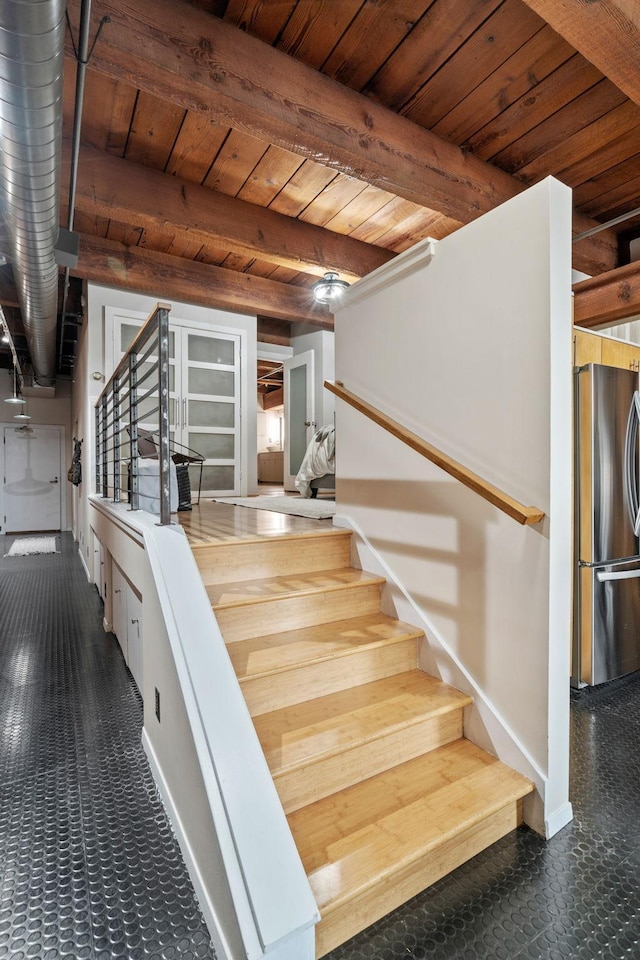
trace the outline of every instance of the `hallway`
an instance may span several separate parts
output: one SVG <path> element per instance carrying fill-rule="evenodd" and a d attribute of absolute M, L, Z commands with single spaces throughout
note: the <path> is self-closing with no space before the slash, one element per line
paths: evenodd
<path fill-rule="evenodd" d="M 94 587 L 88 584 L 70 533 L 60 535 L 61 554 L 18 558 L 4 558 L 13 537 L 0 538 L 0 959 L 76 960 L 192 960 L 215 957 L 180 854 L 140 746 L 141 704 L 116 642 L 101 629 L 102 605 Z M 526 828 L 517 831 L 331 954 L 332 960 L 392 960 L 406 956 L 420 960 L 620 960 L 640 956 L 640 902 L 637 879 L 640 868 L 640 677 L 636 676 L 572 696 L 572 791 L 575 820 L 547 844 Z"/>
<path fill-rule="evenodd" d="M 95 588 L 88 583 L 70 533 L 56 536 L 61 554 L 4 558 L 14 537 L 0 537 L 0 937 L 0 957 L 52 960 L 64 956 L 79 960 L 135 959 L 194 960 L 214 957 L 180 852 L 154 785 L 140 741 L 142 715 L 140 699 L 113 637 L 102 632 L 102 605 Z"/>

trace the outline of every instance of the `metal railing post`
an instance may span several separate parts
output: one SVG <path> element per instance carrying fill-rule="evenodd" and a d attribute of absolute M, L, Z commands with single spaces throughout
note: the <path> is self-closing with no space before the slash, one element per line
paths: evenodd
<path fill-rule="evenodd" d="M 113 421 L 114 425 L 113 442 L 113 480 L 114 494 L 113 498 L 114 502 L 120 502 L 120 378 L 115 376 L 113 382 Z"/>
<path fill-rule="evenodd" d="M 136 354 L 132 352 L 129 356 L 129 385 L 130 393 L 129 412 L 130 460 L 129 497 L 131 510 L 139 510 L 138 458 L 138 431 L 137 427 L 138 413 L 137 382 L 137 373 Z"/>
<path fill-rule="evenodd" d="M 101 456 L 102 460 L 101 464 L 102 472 L 102 488 L 101 495 L 105 498 L 108 494 L 108 467 L 107 444 L 107 414 L 108 398 L 106 394 L 102 396 L 102 421 Z"/>
<path fill-rule="evenodd" d="M 97 492 L 102 495 L 101 472 L 101 460 L 100 456 L 101 446 L 101 405 L 97 404 L 95 408 L 95 472 Z"/>
<path fill-rule="evenodd" d="M 160 525 L 171 524 L 170 484 L 169 416 L 169 310 L 163 307 L 158 308 L 158 351 L 159 373 L 159 463 L 160 485 Z"/>

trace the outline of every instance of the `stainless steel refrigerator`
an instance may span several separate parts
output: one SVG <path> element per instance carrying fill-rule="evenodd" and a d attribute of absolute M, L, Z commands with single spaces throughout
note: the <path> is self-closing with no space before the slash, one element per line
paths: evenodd
<path fill-rule="evenodd" d="M 640 529 L 638 427 L 640 411 L 639 376 L 637 372 L 590 363 L 575 373 L 575 391 L 575 472 L 576 504 L 575 527 L 576 553 L 572 679 L 574 685 L 597 685 L 640 669 L 640 552 L 638 536 Z"/>

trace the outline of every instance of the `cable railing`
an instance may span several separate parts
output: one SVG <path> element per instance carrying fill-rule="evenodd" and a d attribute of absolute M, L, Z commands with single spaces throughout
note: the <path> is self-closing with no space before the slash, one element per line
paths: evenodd
<path fill-rule="evenodd" d="M 545 512 L 535 506 L 526 506 L 446 454 L 344 387 L 341 382 L 325 381 L 324 387 L 365 416 L 472 490 L 522 525 L 530 525 L 540 523 L 545 517 Z"/>
<path fill-rule="evenodd" d="M 170 439 L 169 320 L 170 304 L 158 303 L 140 330 L 108 381 L 95 405 L 95 439 L 96 493 L 117 502 L 127 499 L 132 510 L 146 509 L 159 515 L 161 525 L 171 524 L 172 461 L 187 471 L 189 463 L 199 465 L 198 502 L 200 494 L 203 458 L 200 454 Z M 190 503 L 190 483 L 186 480 L 187 495 Z M 179 496 L 176 488 L 173 499 Z"/>

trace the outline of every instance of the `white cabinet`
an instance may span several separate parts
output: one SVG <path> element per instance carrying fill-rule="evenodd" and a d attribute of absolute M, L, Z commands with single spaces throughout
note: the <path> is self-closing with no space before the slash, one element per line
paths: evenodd
<path fill-rule="evenodd" d="M 128 581 L 118 566 L 113 562 L 112 567 L 112 617 L 113 631 L 121 647 L 125 662 L 128 662 L 127 613 L 127 597 L 129 586 Z"/>
<path fill-rule="evenodd" d="M 240 335 L 218 330 L 183 326 L 172 321 L 169 346 L 170 358 L 170 435 L 172 440 L 197 452 L 205 458 L 202 475 L 202 493 L 208 495 L 232 495 L 240 492 L 240 460 L 241 456 L 240 429 L 241 372 Z M 132 317 L 115 316 L 114 321 L 114 361 L 118 361 L 133 340 L 142 323 Z M 157 413 L 150 414 L 157 406 L 157 395 L 152 393 L 138 405 L 144 428 L 157 431 Z M 200 468 L 192 467 L 191 472 L 192 489 L 197 490 Z M 150 411 L 149 423 L 144 423 L 145 409 Z"/>
<path fill-rule="evenodd" d="M 126 663 L 141 693 L 143 689 L 143 656 L 142 633 L 142 599 L 133 586 L 127 579 L 122 571 L 114 562 L 112 566 L 112 607 L 113 631 L 119 643 Z"/>
<path fill-rule="evenodd" d="M 127 627 L 128 667 L 142 695 L 143 689 L 143 656 L 142 633 L 142 600 L 131 587 L 127 596 Z"/>
<path fill-rule="evenodd" d="M 104 552 L 101 542 L 96 538 L 94 533 L 93 540 L 93 574 L 94 582 L 100 596 L 104 601 L 105 595 L 105 586 L 106 588 L 104 573 Z"/>

